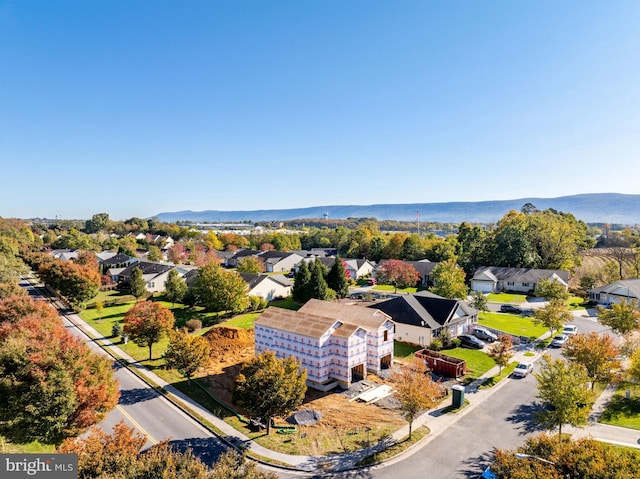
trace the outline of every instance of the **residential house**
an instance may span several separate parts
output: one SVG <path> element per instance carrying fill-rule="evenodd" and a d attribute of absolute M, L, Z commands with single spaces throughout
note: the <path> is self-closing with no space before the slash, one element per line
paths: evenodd
<path fill-rule="evenodd" d="M 240 273 L 240 275 L 249 287 L 248 294 L 252 296 L 258 296 L 270 301 L 281 298 L 285 298 L 291 295 L 292 282 L 282 274 L 274 274 L 270 275 L 264 274 Z"/>
<path fill-rule="evenodd" d="M 110 270 L 123 268 L 122 270 L 132 264 L 137 263 L 139 259 L 123 253 L 102 252 L 96 255 L 102 272 L 106 273 Z M 116 278 L 111 277 L 116 282 Z"/>
<path fill-rule="evenodd" d="M 426 291 L 422 291 L 411 295 L 403 295 L 368 306 L 371 308 L 380 310 L 392 317 L 396 325 L 395 336 L 396 340 L 423 346 L 428 346 L 434 338 L 438 337 L 444 330 L 448 330 L 450 334 L 454 337 L 467 331 L 470 326 L 478 323 L 478 311 L 470 307 L 463 301 L 445 298 Z"/>
<path fill-rule="evenodd" d="M 307 382 L 310 387 L 326 391 L 338 385 L 347 389 L 353 382 L 365 378 L 368 371 L 377 373 L 390 367 L 393 357 L 394 322 L 384 312 L 363 307 L 323 301 L 312 299 L 296 312 L 282 308 L 270 307 L 254 322 L 255 334 L 255 354 L 268 350 L 274 351 L 279 358 L 295 357 L 307 371 Z"/>
<path fill-rule="evenodd" d="M 263 252 L 257 255 L 257 257 L 263 260 L 266 272 L 288 272 L 294 269 L 295 265 L 302 261 L 303 257 L 295 253 L 271 250 Z"/>
<path fill-rule="evenodd" d="M 251 249 L 238 249 L 231 257 L 227 258 L 225 262 L 225 266 L 232 268 L 236 267 L 239 260 L 249 256 L 258 256 L 260 253 L 260 251 Z"/>
<path fill-rule="evenodd" d="M 175 268 L 175 265 L 168 263 L 157 263 L 142 261 L 130 265 L 119 272 L 116 281 L 119 283 L 128 283 L 132 273 L 135 268 L 139 268 L 143 274 L 143 278 L 146 283 L 146 288 L 148 292 L 152 293 L 165 291 L 166 282 L 170 271 Z"/>
<path fill-rule="evenodd" d="M 632 279 L 622 280 L 616 282 L 589 290 L 589 299 L 602 305 L 606 305 L 619 302 L 622 300 L 627 301 L 640 301 L 640 278 L 636 278 Z"/>
<path fill-rule="evenodd" d="M 540 280 L 546 278 L 561 284 L 567 289 L 569 280 L 569 272 L 562 270 L 556 270 L 525 268 L 493 267 L 482 267 L 477 269 L 471 280 L 471 290 L 486 293 L 509 291 L 510 292 L 532 293 Z"/>

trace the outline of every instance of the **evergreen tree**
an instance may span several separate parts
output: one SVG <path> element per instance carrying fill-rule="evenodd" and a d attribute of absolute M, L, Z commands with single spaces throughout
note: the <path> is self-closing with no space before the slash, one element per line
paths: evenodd
<path fill-rule="evenodd" d="M 345 270 L 340 256 L 337 256 L 327 276 L 327 283 L 329 287 L 334 290 L 338 298 L 345 298 L 349 292 L 348 288 L 349 284 Z"/>
<path fill-rule="evenodd" d="M 326 300 L 328 293 L 328 286 L 325 277 L 326 273 L 326 269 L 319 259 L 316 259 L 311 268 L 310 291 L 310 297 L 315 299 Z"/>
<path fill-rule="evenodd" d="M 147 291 L 146 288 L 146 283 L 143 278 L 143 274 L 140 268 L 137 267 L 132 270 L 129 282 L 130 293 L 136 298 L 136 300 L 144 296 Z"/>
<path fill-rule="evenodd" d="M 187 290 L 187 286 L 183 278 L 181 278 L 179 273 L 176 269 L 172 269 L 169 273 L 165 286 L 165 294 L 166 299 L 172 302 L 172 307 L 178 302 L 182 301 L 184 297 Z"/>
<path fill-rule="evenodd" d="M 300 303 L 304 303 L 310 299 L 309 289 L 309 285 L 311 278 L 311 273 L 306 261 L 302 261 L 299 266 L 298 270 L 294 277 L 294 284 L 292 290 L 292 296 L 295 301 Z"/>

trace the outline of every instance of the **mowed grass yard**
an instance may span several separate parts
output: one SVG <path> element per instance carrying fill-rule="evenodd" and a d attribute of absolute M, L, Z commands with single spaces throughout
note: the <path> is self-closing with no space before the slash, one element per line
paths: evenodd
<path fill-rule="evenodd" d="M 491 293 L 487 295 L 487 301 L 495 303 L 505 303 L 503 304 L 512 303 L 517 304 L 526 302 L 526 295 L 522 294 L 502 293 Z"/>
<path fill-rule="evenodd" d="M 467 372 L 465 375 L 465 381 L 470 381 L 479 377 L 488 371 L 496 365 L 495 361 L 482 351 L 473 349 L 459 347 L 452 349 L 439 351 L 440 353 L 462 359 L 466 361 Z"/>
<path fill-rule="evenodd" d="M 607 405 L 598 422 L 606 424 L 640 430 L 640 384 L 626 383 L 622 383 L 617 390 L 611 401 Z M 626 389 L 630 390 L 630 399 L 626 399 Z"/>
<path fill-rule="evenodd" d="M 149 351 L 147 347 L 140 347 L 130 340 L 125 344 L 118 338 L 113 337 L 112 330 L 115 323 L 119 323 L 123 328 L 125 315 L 136 301 L 128 298 L 124 295 L 120 295 L 124 303 L 105 305 L 100 314 L 95 307 L 88 309 L 78 314 L 84 321 L 95 329 L 105 338 L 115 341 L 121 349 L 137 361 L 141 362 L 150 368 L 155 369 L 163 365 L 164 361 L 161 357 L 168 345 L 169 340 L 166 336 L 152 347 L 152 360 L 149 361 Z M 176 327 L 183 327 L 189 319 L 199 319 L 205 324 L 214 324 L 219 322 L 217 313 L 207 313 L 201 308 L 191 309 L 184 305 L 178 304 L 174 306 L 168 302 L 153 298 L 171 310 L 176 318 Z M 207 326 L 195 334 L 203 334 L 213 326 Z M 114 299 L 117 295 L 102 296 Z"/>
<path fill-rule="evenodd" d="M 496 329 L 514 335 L 528 337 L 535 340 L 547 331 L 547 328 L 540 324 L 535 323 L 531 318 L 505 313 L 479 312 L 479 325 Z"/>

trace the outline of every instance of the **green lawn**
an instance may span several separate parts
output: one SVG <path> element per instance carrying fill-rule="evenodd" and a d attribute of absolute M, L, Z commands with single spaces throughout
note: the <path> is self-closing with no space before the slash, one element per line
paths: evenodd
<path fill-rule="evenodd" d="M 526 301 L 526 295 L 522 294 L 500 293 L 490 293 L 487 297 L 488 302 L 501 303 L 522 303 Z"/>
<path fill-rule="evenodd" d="M 440 351 L 441 353 L 461 359 L 466 360 L 466 366 L 469 371 L 465 376 L 465 379 L 470 380 L 474 379 L 480 376 L 496 365 L 494 360 L 482 351 L 458 347 L 454 349 Z"/>
<path fill-rule="evenodd" d="M 254 312 L 252 313 L 242 314 L 235 317 L 222 323 L 227 326 L 232 326 L 241 328 L 245 329 L 249 329 L 253 328 L 253 324 L 255 320 L 263 313 L 261 312 Z"/>
<path fill-rule="evenodd" d="M 29 443 L 21 444 L 12 443 L 6 440 L 4 437 L 0 436 L 0 453 L 5 454 L 12 454 L 16 453 L 27 454 L 44 454 L 53 453 L 55 450 L 55 445 L 51 444 L 42 444 L 38 441 L 34 441 Z"/>
<path fill-rule="evenodd" d="M 379 284 L 372 288 L 376 291 L 390 292 L 394 293 L 395 289 L 393 285 Z M 398 293 L 407 293 L 412 294 L 417 292 L 418 288 L 414 287 L 402 288 L 398 287 L 397 290 Z"/>
<path fill-rule="evenodd" d="M 599 422 L 606 424 L 640 430 L 640 384 L 626 383 L 622 383 L 617 390 L 613 398 L 607 405 L 602 415 L 599 420 Z M 626 390 L 629 389 L 631 393 L 630 399 L 626 400 Z"/>
<path fill-rule="evenodd" d="M 499 330 L 510 334 L 528 337 L 534 340 L 546 332 L 547 328 L 534 322 L 531 318 L 505 313 L 479 312 L 479 324 L 485 326 Z"/>
<path fill-rule="evenodd" d="M 415 352 L 423 348 L 420 346 L 398 341 L 394 341 L 394 358 L 408 358 L 412 357 Z"/>
<path fill-rule="evenodd" d="M 507 366 L 503 367 L 500 373 L 490 377 L 485 380 L 480 387 L 480 389 L 488 388 L 494 386 L 503 379 L 509 376 L 514 370 L 518 363 L 517 361 L 511 361 Z"/>
<path fill-rule="evenodd" d="M 567 301 L 568 306 L 570 310 L 582 310 L 586 309 L 586 306 L 587 302 L 584 298 L 577 296 L 571 296 Z"/>
<path fill-rule="evenodd" d="M 116 303 L 122 303 L 126 302 L 135 301 L 135 297 L 129 294 L 123 293 L 121 291 L 113 289 L 115 290 L 104 291 L 100 291 L 96 297 L 92 299 L 87 302 L 87 308 L 91 308 L 95 307 L 95 303 L 99 300 L 103 301 L 104 304 Z"/>
<path fill-rule="evenodd" d="M 296 311 L 301 308 L 302 305 L 301 305 L 297 303 L 290 297 L 280 300 L 273 301 L 269 303 L 270 306 L 274 306 L 282 308 Z"/>

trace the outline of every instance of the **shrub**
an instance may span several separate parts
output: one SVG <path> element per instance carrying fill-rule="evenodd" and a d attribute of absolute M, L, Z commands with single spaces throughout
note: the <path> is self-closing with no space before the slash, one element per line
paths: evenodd
<path fill-rule="evenodd" d="M 121 322 L 115 322 L 112 327 L 112 335 L 113 337 L 117 337 L 121 335 L 122 331 L 122 327 L 120 323 Z"/>
<path fill-rule="evenodd" d="M 197 331 L 201 329 L 202 329 L 202 321 L 197 319 L 192 319 L 185 322 L 186 326 L 190 333 L 191 332 Z"/>
<path fill-rule="evenodd" d="M 437 338 L 436 338 L 432 340 L 429 346 L 429 349 L 436 351 L 439 351 L 443 349 L 443 344 L 441 340 Z"/>

